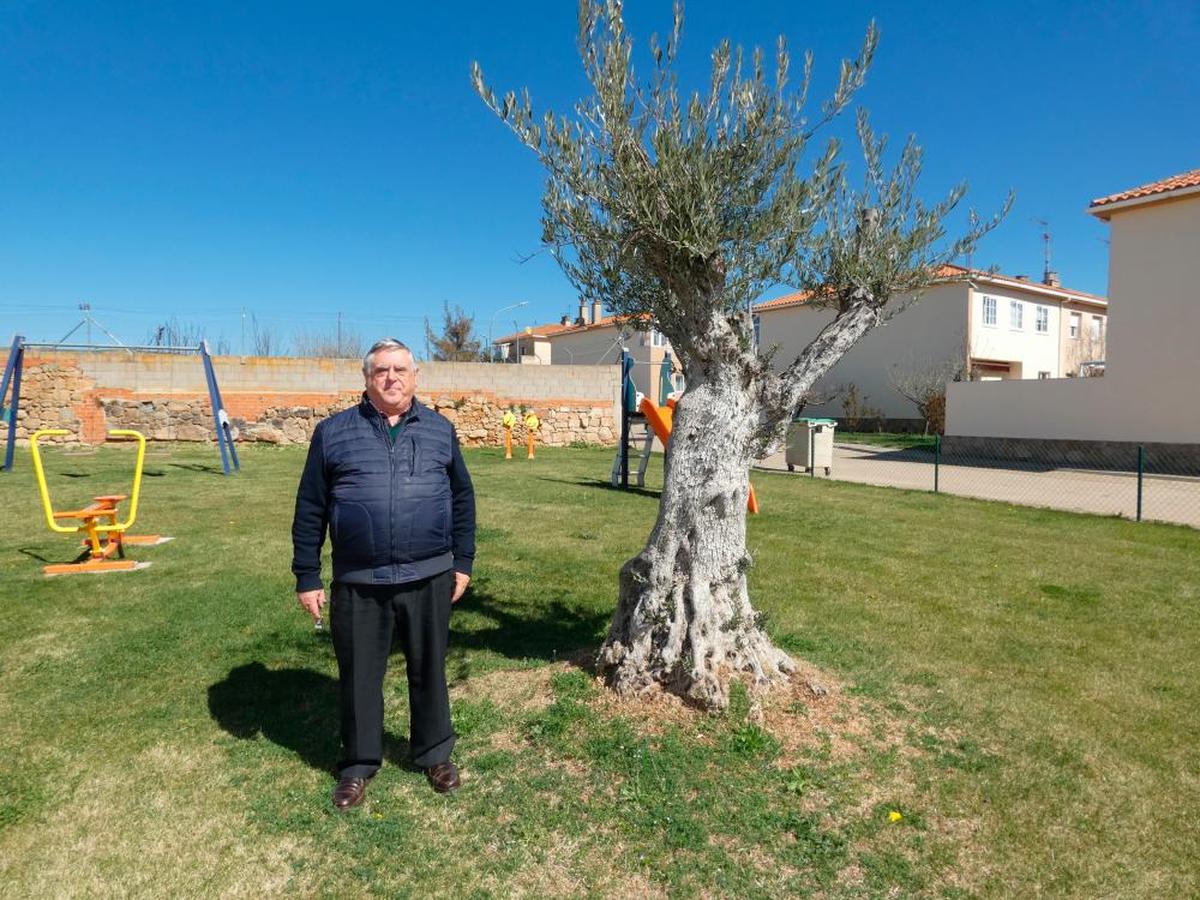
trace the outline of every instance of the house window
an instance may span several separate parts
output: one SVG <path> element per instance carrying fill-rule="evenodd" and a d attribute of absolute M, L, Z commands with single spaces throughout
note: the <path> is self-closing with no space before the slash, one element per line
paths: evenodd
<path fill-rule="evenodd" d="M 1080 335 L 1081 321 L 1081 314 L 1072 312 L 1070 315 L 1069 326 L 1069 336 L 1073 339 L 1078 339 Z"/>
<path fill-rule="evenodd" d="M 652 330 L 650 333 L 650 345 L 654 347 L 661 347 L 666 346 L 667 343 L 665 338 L 661 333 L 656 330 Z"/>
<path fill-rule="evenodd" d="M 1047 307 L 1041 306 L 1037 306 L 1035 319 L 1036 323 L 1036 331 L 1039 333 L 1048 333 L 1049 327 L 1049 311 Z"/>
<path fill-rule="evenodd" d="M 997 323 L 997 302 L 996 298 L 988 296 L 983 296 L 983 324 L 986 326 L 995 326 Z"/>
<path fill-rule="evenodd" d="M 1018 301 L 1010 301 L 1010 327 L 1014 330 L 1023 330 L 1023 304 Z"/>
<path fill-rule="evenodd" d="M 1092 340 L 1097 341 L 1101 339 L 1103 332 L 1103 319 L 1099 316 L 1092 316 L 1090 334 Z"/>
<path fill-rule="evenodd" d="M 1046 380 L 1051 377 L 1051 373 L 1048 371 L 1038 371 L 1038 380 Z"/>

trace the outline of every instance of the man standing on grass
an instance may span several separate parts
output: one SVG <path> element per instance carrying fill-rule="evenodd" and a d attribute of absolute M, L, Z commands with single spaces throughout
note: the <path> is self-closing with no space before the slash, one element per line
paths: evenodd
<path fill-rule="evenodd" d="M 316 619 L 326 601 L 320 573 L 321 546 L 328 526 L 332 548 L 331 629 L 338 663 L 343 754 L 332 798 L 334 807 L 343 811 L 363 801 L 367 782 L 383 763 L 383 680 L 395 630 L 406 658 L 410 708 L 410 744 L 413 763 L 423 769 L 436 792 L 457 789 L 460 777 L 450 758 L 454 742 L 445 669 L 451 607 L 464 593 L 470 581 L 474 553 L 475 507 L 473 490 L 452 423 L 414 399 L 417 367 L 407 346 L 395 339 L 375 342 L 363 360 L 365 391 L 359 404 L 320 422 L 314 432 L 298 490 L 292 531 L 298 602 Z"/>

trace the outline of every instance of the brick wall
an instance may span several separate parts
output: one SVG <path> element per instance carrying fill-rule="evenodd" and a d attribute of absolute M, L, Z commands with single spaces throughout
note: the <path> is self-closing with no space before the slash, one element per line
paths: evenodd
<path fill-rule="evenodd" d="M 16 437 L 23 443 L 38 427 L 68 429 L 67 442 L 98 443 L 110 428 L 131 428 L 142 431 L 149 440 L 213 441 L 214 427 L 202 365 L 198 356 L 109 351 L 86 353 L 26 351 Z M 464 446 L 498 445 L 502 440 L 501 417 L 506 409 L 533 410 L 543 422 L 539 442 L 561 447 L 578 441 L 612 445 L 619 439 L 619 366 L 532 366 L 425 362 L 418 377 L 418 398 L 455 422 Z M 214 367 L 225 407 L 241 441 L 280 443 L 307 442 L 317 421 L 358 401 L 362 388 L 360 361 L 263 357 L 214 357 Z M 514 438 L 524 439 L 523 426 L 518 424 Z"/>

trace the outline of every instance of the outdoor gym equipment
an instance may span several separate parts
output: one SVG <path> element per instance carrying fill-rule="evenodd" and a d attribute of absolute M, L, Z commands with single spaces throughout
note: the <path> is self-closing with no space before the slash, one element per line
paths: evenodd
<path fill-rule="evenodd" d="M 650 398 L 637 391 L 631 372 L 634 362 L 627 351 L 623 351 L 621 363 L 622 367 L 621 440 L 609 479 L 614 487 L 628 488 L 630 429 L 635 414 L 646 427 L 637 472 L 637 483 L 639 487 L 643 486 L 654 437 L 657 436 L 665 451 L 672 430 L 675 398 L 669 395 L 664 397 L 663 405 L 657 404 Z M 759 506 L 753 484 L 748 484 L 747 508 L 751 514 L 759 513 Z M 669 383 L 665 375 L 661 378 L 660 389 L 665 390 Z M 664 369 L 670 365 L 669 357 L 665 362 Z"/>
<path fill-rule="evenodd" d="M 515 414 L 510 410 L 504 413 L 502 417 L 502 425 L 504 433 L 505 459 L 512 459 L 512 430 L 515 425 L 517 420 Z"/>
<path fill-rule="evenodd" d="M 537 415 L 531 409 L 524 419 L 524 424 L 526 429 L 527 441 L 527 459 L 535 459 L 535 450 L 536 434 L 540 426 L 540 421 Z"/>
<path fill-rule="evenodd" d="M 127 519 L 118 522 L 119 503 L 128 498 L 122 494 L 97 495 L 89 506 L 78 510 L 55 511 L 52 506 L 38 444 L 42 438 L 70 434 L 66 429 L 39 429 L 30 436 L 30 447 L 41 500 L 48 525 L 55 532 L 71 534 L 85 533 L 83 552 L 78 560 L 72 563 L 46 565 L 43 570 L 46 575 L 53 575 L 89 572 L 126 571 L 147 567 L 151 564 L 124 559 L 124 545 L 156 545 L 171 539 L 158 535 L 133 536 L 125 533 L 136 521 L 146 443 L 144 435 L 134 430 L 121 429 L 108 431 L 108 437 L 132 437 L 138 445 Z M 59 525 L 58 519 L 77 519 L 79 524 Z"/>

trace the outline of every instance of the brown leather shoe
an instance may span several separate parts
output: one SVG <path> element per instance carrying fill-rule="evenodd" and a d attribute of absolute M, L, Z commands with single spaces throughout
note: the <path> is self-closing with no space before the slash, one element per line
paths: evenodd
<path fill-rule="evenodd" d="M 364 799 L 367 779 L 362 777 L 343 777 L 338 780 L 332 794 L 332 803 L 337 810 L 346 810 L 361 803 Z"/>
<path fill-rule="evenodd" d="M 460 785 L 460 780 L 458 770 L 452 762 L 447 761 L 425 769 L 425 773 L 435 792 L 446 793 L 457 789 Z"/>

